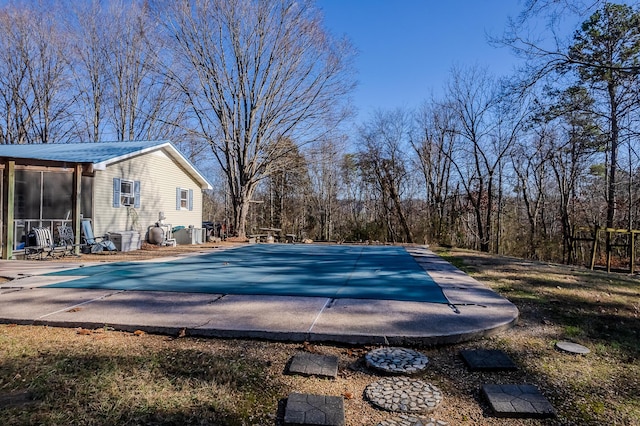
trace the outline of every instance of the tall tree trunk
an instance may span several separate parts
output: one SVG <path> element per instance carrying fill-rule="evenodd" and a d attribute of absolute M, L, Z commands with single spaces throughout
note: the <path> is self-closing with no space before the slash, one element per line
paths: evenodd
<path fill-rule="evenodd" d="M 247 235 L 246 230 L 246 226 L 247 218 L 250 206 L 250 201 L 248 200 L 242 199 L 236 203 L 238 204 L 234 206 L 234 229 L 236 234 L 240 239 L 244 239 Z"/>
<path fill-rule="evenodd" d="M 619 136 L 618 117 L 615 84 L 610 81 L 608 85 L 608 90 L 610 105 L 610 152 L 611 156 L 610 160 L 609 175 L 607 193 L 607 213 L 606 226 L 613 229 L 616 210 L 616 176 L 617 160 L 618 140 Z"/>
<path fill-rule="evenodd" d="M 618 124 L 616 94 L 615 86 L 611 80 L 607 83 L 607 88 L 610 104 L 610 162 L 608 174 L 607 197 L 607 205 L 606 228 L 614 228 L 614 224 L 616 209 L 616 197 L 615 193 L 616 187 L 616 176 L 617 160 L 618 138 L 619 131 Z M 610 264 L 610 259 L 612 252 L 612 233 L 606 232 L 607 269 L 609 272 Z"/>
<path fill-rule="evenodd" d="M 402 203 L 398 192 L 394 185 L 390 183 L 389 194 L 394 205 L 395 210 L 399 220 L 400 224 L 403 229 L 407 243 L 413 243 L 414 239 L 413 235 L 408 223 L 406 216 L 402 207 Z"/>

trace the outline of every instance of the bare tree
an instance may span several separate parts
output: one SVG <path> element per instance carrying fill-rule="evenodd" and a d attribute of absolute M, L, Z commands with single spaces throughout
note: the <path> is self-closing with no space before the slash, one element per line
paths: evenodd
<path fill-rule="evenodd" d="M 181 113 L 167 76 L 161 70 L 159 64 L 159 55 L 162 51 L 161 39 L 154 31 L 156 25 L 149 14 L 148 5 L 143 2 L 109 2 L 109 21 L 103 24 L 108 25 L 107 38 L 107 54 L 106 67 L 108 75 L 112 126 L 118 140 L 153 139 L 169 137 L 174 130 L 174 126 L 179 120 Z"/>
<path fill-rule="evenodd" d="M 248 210 L 252 196 L 260 180 L 279 169 L 277 162 L 282 152 L 272 149 L 276 140 L 288 137 L 300 144 L 316 139 L 323 124 L 340 122 L 343 100 L 353 86 L 349 78 L 349 63 L 352 53 L 348 43 L 336 40 L 323 30 L 320 13 L 309 0 L 211 0 L 163 2 L 158 8 L 168 34 L 175 44 L 175 62 L 170 70 L 174 82 L 182 91 L 190 108 L 195 132 L 210 144 L 214 155 L 227 176 L 234 214 L 233 224 L 237 235 L 244 238 Z"/>
<path fill-rule="evenodd" d="M 184 118 L 184 106 L 159 64 L 161 56 L 165 53 L 162 39 L 157 32 L 157 25 L 150 14 L 148 4 L 142 1 L 118 1 L 104 2 L 95 0 L 90 2 L 70 2 L 68 6 L 70 12 L 65 17 L 73 42 L 73 71 L 77 96 L 74 108 L 77 126 L 76 137 L 93 141 L 109 138 L 118 140 L 157 139 L 170 138 L 178 134 L 178 126 Z"/>
<path fill-rule="evenodd" d="M 32 36 L 32 59 L 28 63 L 28 70 L 30 77 L 30 83 L 34 102 L 32 125 L 34 141 L 45 143 L 64 141 L 68 136 L 70 127 L 68 123 L 69 115 L 68 111 L 74 100 L 65 93 L 70 89 L 69 76 L 66 70 L 68 65 L 66 58 L 68 51 L 65 36 L 59 26 L 59 19 L 54 19 L 45 11 L 41 11 L 32 17 L 29 30 Z"/>
<path fill-rule="evenodd" d="M 263 216 L 268 217 L 269 225 L 283 229 L 285 233 L 300 233 L 300 226 L 299 219 L 304 213 L 304 199 L 309 190 L 309 166 L 305 157 L 291 140 L 285 138 L 280 142 L 285 161 L 280 162 L 282 167 L 270 174 L 267 180 L 268 186 L 268 201 L 261 205 L 269 211 Z"/>
<path fill-rule="evenodd" d="M 531 136 L 520 141 L 510 153 L 513 169 L 517 183 L 515 192 L 520 196 L 526 214 L 528 226 L 527 249 L 522 253 L 528 258 L 539 259 L 538 247 L 540 238 L 539 231 L 541 220 L 541 213 L 547 195 L 546 186 L 549 177 L 548 166 L 550 153 L 548 140 L 554 137 L 546 127 L 542 126 Z"/>
<path fill-rule="evenodd" d="M 0 108 L 2 119 L 1 143 L 47 143 L 55 141 L 62 141 L 67 137 L 69 129 L 67 113 L 73 100 L 67 96 L 68 81 L 65 45 L 65 38 L 52 12 L 40 11 L 27 6 L 10 5 L 0 10 Z"/>
<path fill-rule="evenodd" d="M 559 213 L 562 225 L 563 247 L 563 260 L 567 262 L 574 261 L 571 247 L 572 228 L 575 220 L 575 205 L 580 193 L 580 182 L 584 180 L 594 156 L 606 146 L 606 139 L 597 125 L 597 115 L 593 113 L 594 100 L 583 87 L 571 87 L 559 94 L 559 98 L 546 114 L 546 120 L 557 125 L 559 137 L 550 140 L 549 153 L 549 162 L 556 181 L 560 199 L 559 208 Z"/>
<path fill-rule="evenodd" d="M 106 109 L 106 103 L 109 81 L 107 70 L 107 60 L 109 53 L 107 46 L 108 33 L 109 27 L 105 23 L 110 21 L 109 16 L 103 9 L 98 0 L 86 3 L 76 2 L 70 5 L 69 10 L 74 12 L 66 14 L 67 26 L 74 36 L 72 42 L 71 69 L 77 94 L 75 120 L 75 131 L 77 139 L 95 142 L 100 141 L 104 132 L 108 115 Z"/>
<path fill-rule="evenodd" d="M 317 219 L 319 227 L 317 238 L 324 240 L 330 240 L 336 237 L 336 223 L 339 216 L 338 201 L 338 191 L 340 172 L 340 154 L 344 152 L 343 139 L 335 137 L 320 141 L 309 153 L 308 158 L 309 162 L 308 169 L 312 187 L 311 201 L 314 208 L 312 213 Z"/>
<path fill-rule="evenodd" d="M 515 104 L 506 104 L 507 98 L 500 92 L 498 82 L 487 74 L 486 70 L 476 67 L 471 67 L 466 70 L 454 69 L 451 82 L 448 87 L 446 98 L 446 104 L 455 118 L 458 140 L 452 154 L 452 163 L 459 176 L 474 216 L 476 236 L 480 250 L 489 252 L 492 235 L 494 208 L 500 208 L 496 203 L 501 190 L 501 175 L 502 165 L 517 136 L 523 117 L 511 111 Z"/>
<path fill-rule="evenodd" d="M 424 180 L 427 222 L 429 227 L 428 237 L 434 238 L 437 242 L 442 242 L 446 233 L 451 231 L 452 218 L 446 218 L 447 202 L 452 184 L 451 167 L 452 150 L 454 146 L 455 131 L 453 118 L 449 110 L 433 102 L 422 106 L 416 115 L 415 129 L 411 138 L 411 145 L 416 154 L 417 164 Z"/>
<path fill-rule="evenodd" d="M 369 215 L 370 207 L 368 202 L 373 196 L 373 191 L 369 189 L 369 185 L 361 177 L 356 154 L 348 153 L 343 155 L 340 161 L 340 166 L 339 191 L 342 199 L 341 208 L 343 211 L 343 223 L 339 227 L 342 238 L 348 239 L 356 241 L 369 239 L 370 237 L 367 226 L 370 221 Z"/>
<path fill-rule="evenodd" d="M 0 117 L 2 117 L 2 144 L 22 144 L 28 141 L 27 130 L 29 122 L 27 87 L 28 75 L 27 65 L 28 55 L 27 40 L 17 31 L 17 27 L 27 25 L 28 19 L 24 16 L 25 12 L 18 12 L 5 8 L 0 13 L 0 96 L 2 100 L 0 107 Z"/>
<path fill-rule="evenodd" d="M 407 156 L 409 135 L 411 123 L 409 114 L 401 110 L 390 112 L 377 112 L 370 121 L 360 128 L 360 146 L 359 159 L 360 167 L 366 179 L 370 180 L 375 186 L 381 197 L 382 204 L 386 211 L 386 218 L 389 241 L 398 241 L 392 222 L 397 220 L 403 232 L 402 240 L 409 243 L 413 242 L 414 238 L 403 204 L 403 194 L 409 173 Z"/>

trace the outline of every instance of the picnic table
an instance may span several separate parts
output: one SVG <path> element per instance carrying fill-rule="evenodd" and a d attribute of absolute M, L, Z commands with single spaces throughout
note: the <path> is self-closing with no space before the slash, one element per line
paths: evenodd
<path fill-rule="evenodd" d="M 271 228 L 259 228 L 261 232 L 262 231 L 267 233 L 266 240 L 266 242 L 273 242 L 274 240 L 278 240 L 278 242 L 280 238 L 280 234 L 282 230 L 279 228 L 273 228 L 269 227 Z"/>

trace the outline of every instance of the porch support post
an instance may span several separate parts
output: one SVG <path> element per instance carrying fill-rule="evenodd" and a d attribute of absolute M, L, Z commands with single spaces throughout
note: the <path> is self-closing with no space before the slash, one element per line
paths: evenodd
<path fill-rule="evenodd" d="M 73 209 L 72 217 L 73 221 L 72 227 L 74 234 L 74 252 L 77 256 L 80 252 L 81 234 L 81 188 L 82 164 L 76 164 L 73 176 L 73 185 L 74 187 L 72 199 Z"/>
<path fill-rule="evenodd" d="M 3 241 L 1 242 L 2 246 L 2 259 L 8 260 L 13 258 L 14 237 L 14 209 L 15 187 L 15 161 L 7 161 L 5 164 L 3 177 L 2 204 L 2 228 Z"/>

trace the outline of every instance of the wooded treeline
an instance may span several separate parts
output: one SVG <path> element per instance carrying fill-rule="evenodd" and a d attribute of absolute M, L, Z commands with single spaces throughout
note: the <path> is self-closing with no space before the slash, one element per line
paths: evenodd
<path fill-rule="evenodd" d="M 522 58 L 522 68 L 507 78 L 492 75 L 480 65 L 454 66 L 442 94 L 413 109 L 380 110 L 352 128 L 348 127 L 348 95 L 353 87 L 352 48 L 347 40 L 334 38 L 324 29 L 320 12 L 312 1 L 201 0 L 197 1 L 14 2 L 0 9 L 0 143 L 59 143 L 102 140 L 171 139 L 217 184 L 206 203 L 204 220 L 224 221 L 242 237 L 269 226 L 313 240 L 403 242 L 447 244 L 530 258 L 570 262 L 584 259 L 572 240 L 576 227 L 638 228 L 640 209 L 640 153 L 638 111 L 640 104 L 640 14 L 637 7 L 593 1 L 575 31 L 561 39 L 555 32 L 551 43 L 525 38 L 529 21 L 553 22 L 575 2 L 529 0 L 497 42 Z"/>

